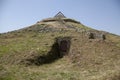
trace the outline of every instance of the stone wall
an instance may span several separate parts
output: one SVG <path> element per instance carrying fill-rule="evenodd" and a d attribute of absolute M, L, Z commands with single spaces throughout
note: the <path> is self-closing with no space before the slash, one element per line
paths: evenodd
<path fill-rule="evenodd" d="M 96 39 L 105 40 L 106 38 L 106 37 L 105 33 L 99 32 L 87 32 L 88 39 Z"/>

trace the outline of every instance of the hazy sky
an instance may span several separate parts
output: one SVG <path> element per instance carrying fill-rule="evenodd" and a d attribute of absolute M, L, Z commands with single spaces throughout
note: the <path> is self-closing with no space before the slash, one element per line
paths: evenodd
<path fill-rule="evenodd" d="M 36 23 L 36 22 L 41 20 L 45 18 L 52 17 L 60 11 L 67 17 L 75 19 L 79 21 L 85 25 L 96 29 L 110 32 L 116 34 L 120 35 L 120 0 L 0 0 L 0 33 L 6 32 L 18 29 L 29 26 Z"/>

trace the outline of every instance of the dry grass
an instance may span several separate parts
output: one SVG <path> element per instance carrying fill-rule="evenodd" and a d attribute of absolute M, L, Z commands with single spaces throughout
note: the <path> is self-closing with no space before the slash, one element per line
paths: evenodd
<path fill-rule="evenodd" d="M 120 64 L 120 47 L 119 45 L 120 41 L 120 37 L 118 36 L 113 35 L 109 34 L 106 34 L 107 38 L 105 41 L 97 40 L 98 39 L 89 40 L 86 35 L 86 33 L 80 32 L 75 32 L 75 30 L 65 30 L 53 32 L 40 32 L 35 30 L 39 30 L 39 26 L 38 26 L 33 29 L 32 28 L 35 26 L 31 26 L 31 30 L 29 29 L 22 30 L 0 35 L 0 80 L 119 80 L 120 78 L 120 68 L 119 70 Z M 35 65 L 26 65 L 20 62 L 23 60 L 30 58 L 34 58 L 34 56 L 38 56 L 47 54 L 50 50 L 52 45 L 53 45 L 55 38 L 61 36 L 72 36 L 70 54 L 53 62 L 48 64 L 44 64 L 39 66 Z M 89 29 L 75 23 L 71 25 L 74 25 L 83 29 L 89 30 Z"/>

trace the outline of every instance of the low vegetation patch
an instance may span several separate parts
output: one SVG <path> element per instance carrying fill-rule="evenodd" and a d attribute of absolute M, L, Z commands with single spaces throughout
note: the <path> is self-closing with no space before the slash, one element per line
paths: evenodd
<path fill-rule="evenodd" d="M 62 28 L 52 28 L 51 25 L 55 26 L 58 25 L 62 24 L 63 26 L 63 23 L 56 22 L 58 23 L 55 24 L 49 23 L 38 23 L 34 25 L 27 28 L 7 33 L 1 34 L 0 35 L 0 80 L 52 80 L 83 80 L 119 80 L 120 78 L 120 68 L 119 70 L 120 64 L 120 38 L 119 36 L 108 33 L 105 34 L 105 38 L 104 40 L 97 38 L 89 38 L 88 32 L 92 31 L 96 33 L 97 34 L 102 33 L 101 31 L 97 31 L 87 27 L 81 24 L 69 22 L 64 23 L 65 28 L 61 27 Z M 69 28 L 65 27 L 69 25 Z"/>

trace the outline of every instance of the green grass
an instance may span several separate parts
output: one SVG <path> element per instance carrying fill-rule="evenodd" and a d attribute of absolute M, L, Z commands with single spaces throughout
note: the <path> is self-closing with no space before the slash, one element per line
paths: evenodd
<path fill-rule="evenodd" d="M 16 31 L 5 34 L 1 34 L 0 37 L 0 80 L 119 80 L 120 76 L 120 68 L 119 70 L 120 64 L 120 38 L 119 36 L 108 34 L 106 34 L 107 39 L 104 41 L 99 40 L 95 39 L 91 40 L 88 39 L 85 33 L 79 32 L 74 31 L 76 30 L 65 30 L 53 32 L 40 32 L 35 30 L 38 30 L 39 26 L 35 27 L 36 26 L 31 26 L 31 28 L 37 28 L 32 31 L 27 30 L 27 29 L 19 31 Z M 20 62 L 26 59 L 31 59 L 35 57 L 35 56 L 46 55 L 51 49 L 51 48 L 55 41 L 55 38 L 62 36 L 62 37 L 71 36 L 72 38 L 71 43 L 70 54 L 66 56 L 55 61 L 51 63 L 40 65 L 41 66 L 35 65 L 27 65 Z M 76 24 L 77 23 L 70 23 L 73 25 L 77 27 L 79 27 L 86 30 L 90 30 L 90 29 L 84 26 Z"/>
<path fill-rule="evenodd" d="M 84 24 L 79 25 L 81 24 L 75 23 L 67 22 L 67 24 L 71 25 L 78 29 L 82 29 L 87 31 L 88 30 L 93 30 L 93 29 L 83 25 Z"/>

